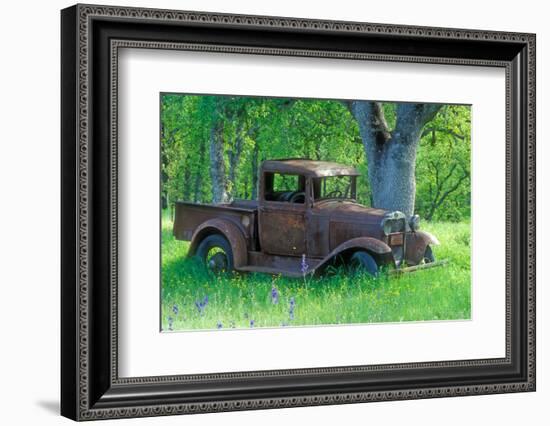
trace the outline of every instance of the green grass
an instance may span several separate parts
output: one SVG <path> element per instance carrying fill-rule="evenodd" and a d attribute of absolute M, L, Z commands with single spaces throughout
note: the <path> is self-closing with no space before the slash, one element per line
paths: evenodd
<path fill-rule="evenodd" d="M 253 327 L 268 327 L 416 321 L 469 319 L 471 312 L 470 293 L 470 223 L 424 223 L 422 228 L 436 235 L 442 244 L 433 248 L 437 260 L 448 259 L 449 263 L 442 267 L 424 270 L 398 276 L 383 275 L 375 280 L 367 275 L 349 276 L 342 272 L 335 275 L 318 278 L 295 279 L 259 274 L 236 275 L 232 277 L 211 277 L 196 259 L 186 258 L 189 243 L 175 240 L 172 235 L 172 221 L 164 215 L 162 225 L 162 330 L 177 330 L 229 328 L 250 328 L 253 320 Z M 202 301 L 208 296 L 208 302 L 201 313 L 195 303 Z M 278 290 L 278 303 L 273 303 L 271 295 L 273 286 Z M 294 301 L 294 319 L 290 314 L 291 297 Z"/>

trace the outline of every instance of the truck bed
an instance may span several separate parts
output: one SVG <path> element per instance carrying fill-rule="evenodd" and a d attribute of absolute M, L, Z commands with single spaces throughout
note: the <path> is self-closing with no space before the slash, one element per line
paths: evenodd
<path fill-rule="evenodd" d="M 181 240 L 190 241 L 196 229 L 205 222 L 212 219 L 220 219 L 229 220 L 234 223 L 244 232 L 248 241 L 253 237 L 256 222 L 257 210 L 257 201 L 243 200 L 237 200 L 227 204 L 200 204 L 184 202 L 176 202 L 175 207 L 175 213 L 173 233 L 177 240 Z M 248 226 L 244 225 L 248 222 Z"/>

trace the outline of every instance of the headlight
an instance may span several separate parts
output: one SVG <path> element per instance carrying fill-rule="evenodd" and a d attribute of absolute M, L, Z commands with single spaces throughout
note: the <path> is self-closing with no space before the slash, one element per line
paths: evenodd
<path fill-rule="evenodd" d="M 384 234 L 387 235 L 400 232 L 405 232 L 406 224 L 407 222 L 406 217 L 403 213 L 398 211 L 393 211 L 395 212 L 390 212 L 386 214 L 381 223 L 381 226 Z"/>
<path fill-rule="evenodd" d="M 419 215 L 414 215 L 410 217 L 409 221 L 409 225 L 410 229 L 414 232 L 418 230 L 420 226 L 420 219 Z"/>
<path fill-rule="evenodd" d="M 391 233 L 392 233 L 392 224 L 390 220 L 384 220 L 382 224 L 383 233 L 387 236 L 388 235 Z"/>

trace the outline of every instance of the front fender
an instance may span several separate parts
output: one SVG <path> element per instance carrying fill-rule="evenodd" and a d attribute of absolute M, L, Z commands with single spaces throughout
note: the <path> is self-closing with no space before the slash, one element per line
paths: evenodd
<path fill-rule="evenodd" d="M 393 256 L 391 248 L 384 242 L 374 238 L 368 237 L 357 237 L 349 240 L 339 245 L 333 250 L 316 266 L 316 270 L 320 269 L 337 256 L 352 252 L 358 250 L 364 250 L 370 253 L 375 259 L 379 265 L 393 263 Z"/>
<path fill-rule="evenodd" d="M 422 261 L 427 245 L 439 245 L 440 243 L 437 238 L 433 235 L 427 232 L 423 231 L 415 231 L 417 232 L 407 233 L 406 242 L 406 253 L 405 257 L 407 264 L 412 265 L 416 265 Z"/>
<path fill-rule="evenodd" d="M 248 253 L 246 241 L 243 231 L 235 224 L 231 221 L 218 218 L 214 218 L 202 223 L 194 232 L 191 241 L 188 256 L 194 256 L 198 246 L 203 239 L 209 235 L 217 233 L 222 235 L 227 239 L 231 246 L 233 254 L 234 267 L 237 269 L 247 265 L 248 257 Z"/>

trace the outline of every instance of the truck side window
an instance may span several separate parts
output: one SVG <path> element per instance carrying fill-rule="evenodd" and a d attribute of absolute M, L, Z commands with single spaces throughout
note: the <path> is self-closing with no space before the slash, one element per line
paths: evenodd
<path fill-rule="evenodd" d="M 305 200 L 305 180 L 304 176 L 288 174 L 272 173 L 266 173 L 264 181 L 265 183 L 265 198 L 267 201 L 288 202 L 304 204 Z"/>

